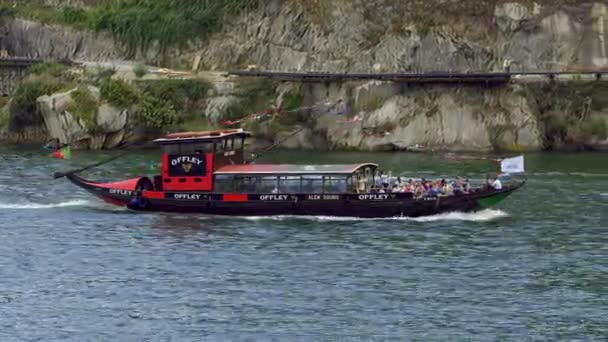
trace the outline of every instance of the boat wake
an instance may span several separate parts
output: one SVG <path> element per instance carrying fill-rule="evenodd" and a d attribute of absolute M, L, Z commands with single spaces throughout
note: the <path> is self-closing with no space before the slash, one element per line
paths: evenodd
<path fill-rule="evenodd" d="M 460 212 L 453 212 L 421 217 L 402 217 L 380 218 L 366 218 L 348 217 L 326 216 L 306 216 L 290 215 L 268 216 L 249 216 L 244 219 L 255 221 L 267 220 L 282 221 L 292 219 L 310 220 L 320 222 L 338 222 L 361 221 L 399 221 L 422 222 L 453 221 L 480 222 L 488 222 L 509 216 L 507 215 L 509 214 L 501 210 L 486 209 L 481 211 L 468 213 Z"/>
<path fill-rule="evenodd" d="M 66 207 L 91 206 L 93 202 L 86 200 L 72 200 L 64 202 L 44 204 L 40 203 L 0 203 L 0 209 L 46 209 Z"/>

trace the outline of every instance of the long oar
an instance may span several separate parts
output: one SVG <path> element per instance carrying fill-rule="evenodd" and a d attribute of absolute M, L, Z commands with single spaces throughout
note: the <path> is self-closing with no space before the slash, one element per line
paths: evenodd
<path fill-rule="evenodd" d="M 55 180 L 56 179 L 61 178 L 69 175 L 82 172 L 99 166 L 120 158 L 126 155 L 128 153 L 121 153 L 121 154 L 109 158 L 100 162 L 95 163 L 84 167 L 82 168 L 71 170 L 64 172 L 55 172 L 53 176 Z"/>
<path fill-rule="evenodd" d="M 55 180 L 56 179 L 68 176 L 74 174 L 78 173 L 94 168 L 110 162 L 123 157 L 129 153 L 129 151 L 127 151 L 99 162 L 77 169 L 67 171 L 63 172 L 55 172 L 53 176 Z M 138 143 L 127 144 L 122 146 L 123 148 L 128 147 L 132 147 L 141 146 L 147 144 L 148 142 Z"/>

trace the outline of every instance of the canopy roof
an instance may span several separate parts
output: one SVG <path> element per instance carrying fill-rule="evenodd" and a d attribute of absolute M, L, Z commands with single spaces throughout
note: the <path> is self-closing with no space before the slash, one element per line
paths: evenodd
<path fill-rule="evenodd" d="M 251 135 L 249 132 L 242 129 L 230 129 L 226 130 L 205 131 L 191 132 L 185 132 L 173 133 L 169 134 L 164 137 L 154 140 L 154 142 L 159 144 L 182 143 L 195 142 L 208 141 L 212 141 L 232 136 L 236 136 L 247 137 Z"/>
<path fill-rule="evenodd" d="M 283 164 L 249 164 L 227 165 L 215 171 L 214 174 L 219 175 L 244 174 L 266 175 L 271 174 L 295 174 L 299 175 L 336 174 L 351 174 L 361 168 L 366 167 L 377 168 L 378 164 L 368 163 L 360 163 L 362 164 L 330 165 L 305 165 Z"/>

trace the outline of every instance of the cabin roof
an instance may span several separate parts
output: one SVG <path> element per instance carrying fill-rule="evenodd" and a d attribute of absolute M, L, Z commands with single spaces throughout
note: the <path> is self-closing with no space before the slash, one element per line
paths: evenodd
<path fill-rule="evenodd" d="M 203 131 L 181 132 L 168 134 L 161 138 L 154 140 L 155 143 L 162 144 L 180 143 L 191 142 L 212 141 L 232 136 L 237 136 L 246 137 L 251 135 L 249 132 L 242 129 L 228 129 L 226 130 Z"/>
<path fill-rule="evenodd" d="M 362 163 L 360 164 L 347 164 L 325 165 L 305 165 L 283 164 L 245 164 L 227 165 L 215 171 L 214 174 L 219 175 L 246 174 L 264 175 L 271 174 L 295 174 L 299 175 L 326 174 L 351 174 L 361 168 L 368 166 L 375 168 L 379 165 L 371 163 Z"/>

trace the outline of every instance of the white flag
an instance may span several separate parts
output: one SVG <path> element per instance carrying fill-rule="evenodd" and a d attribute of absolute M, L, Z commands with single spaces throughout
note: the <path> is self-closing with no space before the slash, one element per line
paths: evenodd
<path fill-rule="evenodd" d="M 523 173 L 524 171 L 524 156 L 518 156 L 516 157 L 504 159 L 501 160 L 501 172 L 504 173 Z"/>

